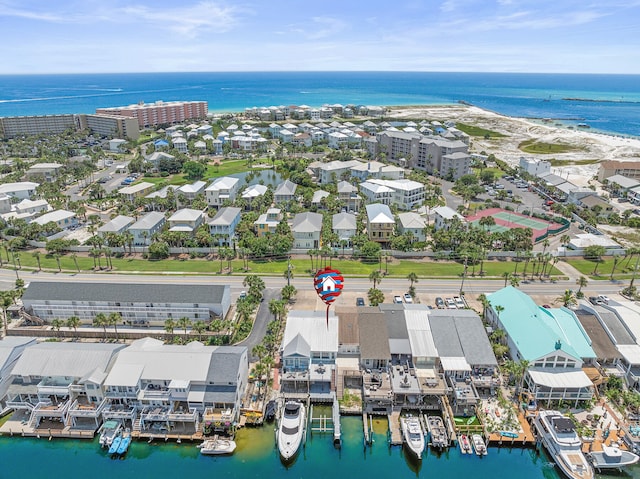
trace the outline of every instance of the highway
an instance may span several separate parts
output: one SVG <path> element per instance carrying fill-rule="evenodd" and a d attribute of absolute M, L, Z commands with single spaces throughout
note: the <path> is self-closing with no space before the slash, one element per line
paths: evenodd
<path fill-rule="evenodd" d="M 105 282 L 163 284 L 229 284 L 234 298 L 245 288 L 242 284 L 244 276 L 204 276 L 177 274 L 146 275 L 107 273 L 92 273 L 88 272 L 75 274 L 42 272 L 22 270 L 17 273 L 27 283 L 34 280 L 51 281 Z M 418 283 L 414 285 L 417 295 L 453 295 L 459 293 L 462 279 L 432 279 L 420 278 Z M 566 289 L 578 289 L 574 280 L 560 280 L 555 283 L 548 281 L 521 282 L 519 288 L 526 293 L 532 295 L 549 295 L 557 297 Z M 464 292 L 469 297 L 474 297 L 482 293 L 490 293 L 504 287 L 504 280 L 498 279 L 494 280 L 467 278 L 464 284 Z M 612 282 L 608 280 L 590 281 L 585 291 L 593 291 L 599 294 L 612 294 L 620 291 L 628 282 Z M 406 291 L 409 286 L 409 280 L 402 278 L 384 278 L 378 287 L 387 295 Z M 362 293 L 363 297 L 372 286 L 372 282 L 363 277 L 353 278 L 345 277 L 345 292 Z M 17 272 L 0 268 L 0 289 L 10 289 L 14 287 Z M 298 291 L 313 290 L 312 278 L 308 276 L 298 276 L 291 281 Z M 283 276 L 262 276 L 267 288 L 281 289 L 287 282 Z"/>

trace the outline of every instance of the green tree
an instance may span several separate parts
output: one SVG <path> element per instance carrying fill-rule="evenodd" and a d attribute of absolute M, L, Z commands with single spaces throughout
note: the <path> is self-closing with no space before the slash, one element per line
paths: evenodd
<path fill-rule="evenodd" d="M 0 305 L 2 309 L 3 317 L 4 333 L 6 338 L 8 332 L 8 318 L 7 311 L 9 307 L 13 304 L 13 294 L 9 291 L 2 291 L 0 294 Z"/>
<path fill-rule="evenodd" d="M 374 288 L 370 288 L 368 292 L 368 296 L 369 302 L 372 306 L 377 306 L 382 303 L 384 302 L 384 295 L 382 291 L 378 289 Z"/>
<path fill-rule="evenodd" d="M 192 326 L 192 330 L 196 332 L 198 335 L 198 341 L 202 341 L 202 334 L 206 329 L 206 325 L 203 321 L 199 320 L 194 322 Z"/>
<path fill-rule="evenodd" d="M 577 291 L 576 295 L 579 296 L 582 294 L 582 288 L 587 286 L 588 285 L 588 281 L 586 277 L 582 276 L 580 276 L 577 280 L 576 278 L 576 283 L 579 287 L 578 291 Z"/>
<path fill-rule="evenodd" d="M 40 258 L 41 254 L 40 251 L 37 250 L 32 253 L 32 256 L 36 259 L 38 267 L 38 271 L 41 271 L 41 262 Z"/>
<path fill-rule="evenodd" d="M 56 336 L 59 336 L 59 332 L 64 323 L 61 319 L 56 318 L 52 320 L 51 325 L 52 328 L 56 334 Z"/>
<path fill-rule="evenodd" d="M 564 292 L 561 296 L 557 297 L 554 301 L 556 303 L 562 303 L 564 307 L 569 307 L 573 305 L 577 304 L 575 293 L 572 290 L 568 289 L 564 291 Z"/>
<path fill-rule="evenodd" d="M 117 325 L 122 321 L 122 317 L 120 313 L 116 312 L 114 312 L 109 314 L 107 318 L 107 324 L 114 327 L 115 337 L 116 341 L 118 341 L 118 334 Z"/>
<path fill-rule="evenodd" d="M 369 280 L 373 282 L 373 289 L 376 289 L 378 284 L 382 281 L 382 274 L 380 270 L 373 270 L 370 274 L 369 276 Z"/>
<path fill-rule="evenodd" d="M 182 171 L 184 173 L 187 179 L 192 180 L 200 180 L 204 175 L 206 171 L 206 167 L 201 163 L 194 161 L 188 161 L 183 164 Z"/>
<path fill-rule="evenodd" d="M 592 274 L 597 277 L 597 269 L 599 265 L 602 260 L 601 258 L 606 252 L 606 247 L 598 245 L 592 245 L 594 246 L 589 246 L 584 249 L 584 255 L 585 259 L 589 259 L 595 261 L 595 266 Z"/>
<path fill-rule="evenodd" d="M 174 330 L 176 325 L 175 321 L 171 318 L 169 318 L 164 321 L 164 329 L 171 337 L 171 342 L 173 342 L 174 336 L 173 338 Z"/>
<path fill-rule="evenodd" d="M 103 329 L 105 342 L 107 339 L 107 333 L 106 328 L 108 325 L 108 320 L 107 316 L 103 313 L 98 313 L 93 319 L 93 325 L 97 327 L 102 327 Z"/>
<path fill-rule="evenodd" d="M 414 272 L 410 272 L 407 277 L 407 278 L 410 282 L 410 288 L 412 288 L 414 287 L 414 283 L 416 283 L 420 280 L 418 280 L 418 275 Z"/>
<path fill-rule="evenodd" d="M 187 328 L 192 324 L 191 320 L 187 317 L 182 317 L 177 320 L 176 326 L 184 330 L 184 337 L 183 339 L 186 344 L 187 340 Z"/>
<path fill-rule="evenodd" d="M 77 333 L 77 327 L 80 326 L 81 322 L 80 318 L 77 316 L 72 316 L 68 318 L 66 322 L 66 326 L 71 329 L 73 329 L 76 336 L 76 338 L 78 338 Z"/>

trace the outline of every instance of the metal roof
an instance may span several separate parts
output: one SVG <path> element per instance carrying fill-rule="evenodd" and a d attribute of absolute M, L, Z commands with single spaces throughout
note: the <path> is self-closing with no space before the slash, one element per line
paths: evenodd
<path fill-rule="evenodd" d="M 39 281 L 35 280 L 30 282 L 22 298 L 25 305 L 29 304 L 34 301 L 91 301 L 133 303 L 157 303 L 220 304 L 226 291 L 230 289 L 230 285 L 204 285 L 182 284 L 178 282 L 174 284 L 117 283 L 67 282 Z"/>
<path fill-rule="evenodd" d="M 538 385 L 550 388 L 568 389 L 589 388 L 593 386 L 592 382 L 583 370 L 577 370 L 569 371 L 565 369 L 560 372 L 556 370 L 542 369 L 535 369 L 533 368 L 528 370 L 528 372 L 534 382 Z"/>

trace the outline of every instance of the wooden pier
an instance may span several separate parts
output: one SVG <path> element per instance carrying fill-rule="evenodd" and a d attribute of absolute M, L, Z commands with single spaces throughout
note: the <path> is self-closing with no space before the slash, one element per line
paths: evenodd
<path fill-rule="evenodd" d="M 394 411 L 388 416 L 389 428 L 389 441 L 390 445 L 401 445 L 403 441 L 402 438 L 402 433 L 400 427 L 400 411 Z"/>
<path fill-rule="evenodd" d="M 366 446 L 370 446 L 373 441 L 372 433 L 373 435 L 372 424 L 372 419 L 365 411 L 363 414 L 363 422 L 364 444 Z"/>

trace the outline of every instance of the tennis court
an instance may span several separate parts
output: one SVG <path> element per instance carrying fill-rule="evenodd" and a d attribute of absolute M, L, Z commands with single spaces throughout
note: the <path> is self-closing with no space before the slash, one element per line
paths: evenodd
<path fill-rule="evenodd" d="M 540 219 L 531 217 L 518 213 L 498 208 L 493 208 L 479 211 L 475 214 L 466 218 L 469 223 L 474 225 L 480 227 L 479 223 L 481 218 L 490 216 L 494 218 L 495 224 L 488 227 L 489 231 L 494 232 L 503 232 L 515 228 L 531 228 L 532 232 L 532 239 L 534 243 L 540 238 L 544 236 L 549 230 L 554 230 L 562 226 L 561 225 Z"/>

